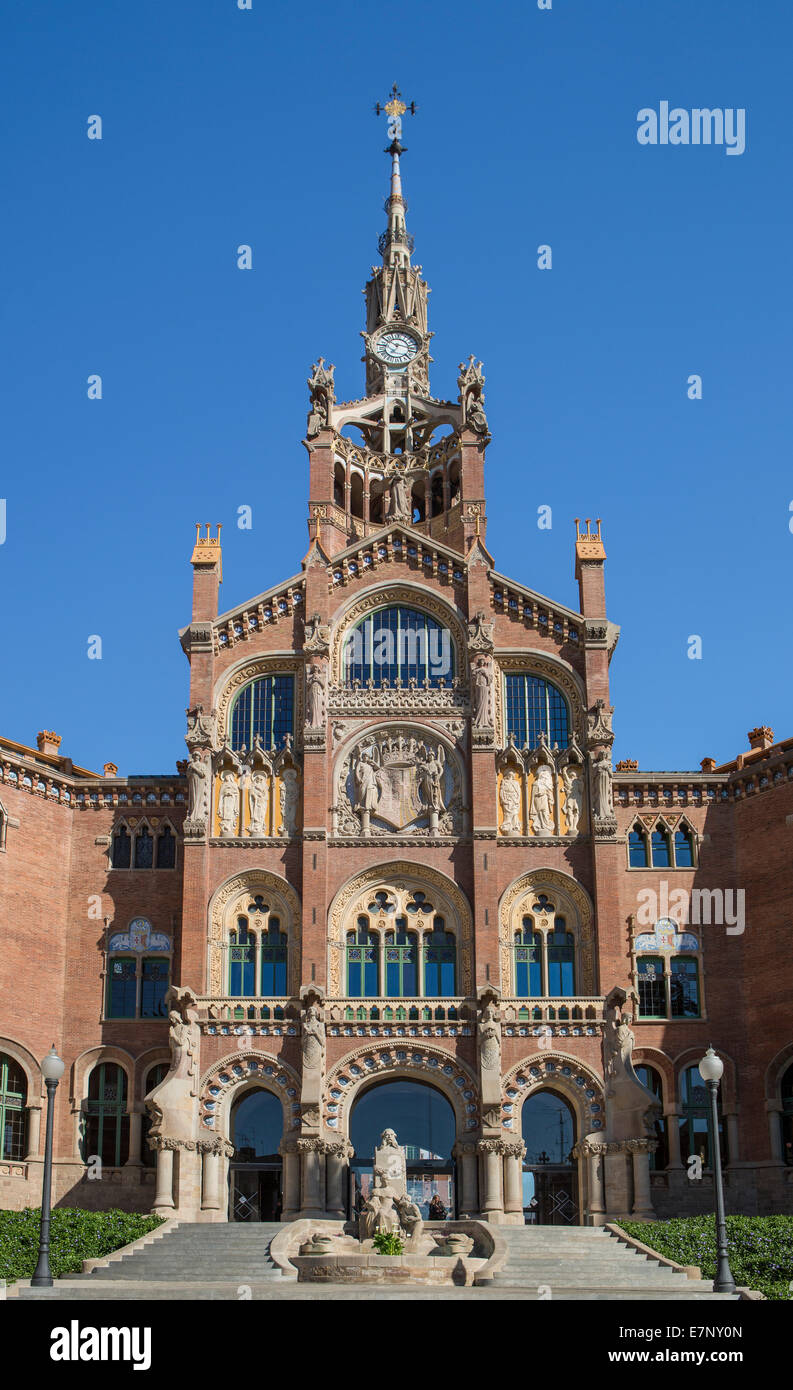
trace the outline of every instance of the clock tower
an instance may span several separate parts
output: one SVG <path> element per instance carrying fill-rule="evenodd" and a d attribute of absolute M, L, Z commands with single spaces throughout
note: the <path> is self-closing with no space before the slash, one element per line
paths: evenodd
<path fill-rule="evenodd" d="M 352 543 L 392 523 L 411 525 L 461 551 L 475 534 L 484 537 L 483 455 L 490 438 L 484 411 L 484 377 L 479 363 L 461 364 L 457 401 L 440 400 L 429 393 L 430 333 L 427 312 L 429 289 L 420 265 L 411 264 L 414 242 L 407 229 L 400 160 L 406 149 L 401 142 L 403 114 L 409 109 L 395 86 L 386 105 L 375 109 L 389 117 L 390 192 L 386 200 L 387 225 L 377 241 L 382 262 L 374 266 L 365 288 L 367 326 L 363 329 L 366 396 L 349 402 L 336 402 L 333 370 L 320 357 L 308 382 L 311 398 L 305 443 L 310 455 L 309 533 L 326 556 L 336 555 Z M 477 503 L 478 511 L 467 511 L 462 503 Z"/>

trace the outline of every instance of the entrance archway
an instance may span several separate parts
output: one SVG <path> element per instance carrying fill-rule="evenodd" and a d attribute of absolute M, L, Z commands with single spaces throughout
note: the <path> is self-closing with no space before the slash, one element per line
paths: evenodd
<path fill-rule="evenodd" d="M 276 1221 L 280 1219 L 282 1204 L 282 1160 L 278 1151 L 283 1131 L 283 1113 L 280 1099 L 267 1089 L 258 1086 L 244 1092 L 235 1102 L 231 1110 L 229 1132 L 235 1150 L 229 1166 L 229 1221 Z"/>
<path fill-rule="evenodd" d="M 573 1110 L 569 1103 L 555 1091 L 543 1088 L 528 1096 L 522 1108 L 522 1135 L 526 1148 L 523 1166 L 523 1196 L 524 1218 L 528 1224 L 545 1225 L 576 1225 L 580 1219 L 577 1167 L 571 1153 L 576 1141 L 576 1122 Z"/>
<path fill-rule="evenodd" d="M 427 1083 L 394 1079 L 370 1086 L 355 1099 L 350 1117 L 350 1139 L 355 1152 L 351 1165 L 351 1211 L 356 1213 L 368 1195 L 373 1182 L 373 1158 L 378 1139 L 385 1129 L 390 1128 L 396 1132 L 398 1142 L 406 1151 L 407 1181 L 408 1195 L 419 1207 L 425 1220 L 454 1218 L 456 1210 L 455 1164 L 452 1154 L 456 1130 L 455 1114 L 451 1104 L 439 1090 Z"/>

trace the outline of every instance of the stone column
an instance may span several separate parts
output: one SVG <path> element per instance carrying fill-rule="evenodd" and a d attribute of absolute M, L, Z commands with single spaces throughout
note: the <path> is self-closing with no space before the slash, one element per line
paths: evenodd
<path fill-rule="evenodd" d="M 326 1187 L 326 1209 L 328 1217 L 342 1220 L 346 1219 L 347 1211 L 345 1180 L 349 1170 L 349 1160 L 353 1155 L 353 1149 L 346 1140 L 325 1141 Z"/>
<path fill-rule="evenodd" d="M 503 1149 L 504 1215 L 505 1224 L 522 1225 L 524 1221 L 523 1209 L 522 1162 L 526 1149 L 522 1140 L 516 1141 L 504 1141 Z"/>
<path fill-rule="evenodd" d="M 174 1207 L 173 1194 L 173 1177 L 174 1155 L 173 1149 L 162 1146 L 157 1148 L 156 1181 L 156 1189 L 153 1210 L 158 1213 L 163 1214 Z"/>
<path fill-rule="evenodd" d="M 477 1155 L 475 1143 L 457 1141 L 453 1150 L 453 1155 L 457 1161 L 457 1168 L 459 1179 L 459 1190 L 457 1196 L 457 1209 L 460 1217 L 474 1217 L 479 1209 L 477 1186 Z"/>
<path fill-rule="evenodd" d="M 300 1156 L 297 1151 L 294 1141 L 289 1143 L 282 1140 L 279 1150 L 283 1160 L 282 1182 L 283 1188 L 282 1213 L 281 1221 L 289 1221 L 297 1219 L 300 1209 Z"/>
<path fill-rule="evenodd" d="M 41 1121 L 42 1110 L 40 1105 L 31 1105 L 27 1107 L 28 1114 L 27 1131 L 27 1150 L 26 1161 L 30 1161 L 39 1157 Z"/>
<path fill-rule="evenodd" d="M 628 1164 L 630 1156 L 627 1150 L 627 1141 L 609 1143 L 604 1157 L 605 1175 L 605 1192 L 606 1212 L 609 1219 L 613 1220 L 626 1219 L 631 1211 L 629 1172 Z"/>
<path fill-rule="evenodd" d="M 590 1142 L 582 1147 L 588 1166 L 588 1203 L 590 1224 L 594 1226 L 604 1225 L 605 1219 L 603 1169 L 603 1157 L 607 1147 L 605 1143 L 600 1144 Z"/>
<path fill-rule="evenodd" d="M 296 1141 L 300 1157 L 301 1187 L 300 1209 L 302 1217 L 316 1217 L 321 1218 L 325 1216 L 325 1159 L 322 1139 L 308 1138 Z"/>
<path fill-rule="evenodd" d="M 480 1185 L 482 1218 L 500 1225 L 503 1215 L 502 1182 L 502 1163 L 503 1141 L 495 1139 L 479 1140 L 478 1148 L 482 1161 L 482 1179 Z"/>
<path fill-rule="evenodd" d="M 649 1154 L 656 1148 L 656 1141 L 646 1140 L 632 1140 L 627 1142 L 627 1148 L 632 1155 L 634 1196 L 632 1214 L 635 1218 L 651 1220 L 656 1217 L 652 1203 L 649 1163 Z"/>
<path fill-rule="evenodd" d="M 218 1146 L 207 1144 L 202 1149 L 202 1187 L 201 1210 L 219 1210 L 221 1205 L 220 1198 L 220 1166 L 221 1154 Z"/>
<path fill-rule="evenodd" d="M 141 1147 L 141 1135 L 143 1114 L 141 1107 L 136 1105 L 130 1112 L 129 1119 L 129 1153 L 125 1166 L 142 1166 L 140 1153 Z"/>

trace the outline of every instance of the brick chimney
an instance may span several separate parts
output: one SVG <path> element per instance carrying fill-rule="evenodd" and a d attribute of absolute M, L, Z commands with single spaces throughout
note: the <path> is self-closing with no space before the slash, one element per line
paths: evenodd
<path fill-rule="evenodd" d="M 38 751 L 48 755 L 59 756 L 59 750 L 62 740 L 61 736 L 54 732 L 50 731 L 39 731 L 37 734 L 37 745 Z"/>
<path fill-rule="evenodd" d="M 774 739 L 773 730 L 767 726 L 758 726 L 748 732 L 747 736 L 752 750 L 760 749 L 765 750 L 772 746 Z"/>
<path fill-rule="evenodd" d="M 118 766 L 111 762 L 106 762 L 103 766 L 103 776 L 107 778 L 112 778 L 117 776 L 118 772 Z"/>
<path fill-rule="evenodd" d="M 706 774 L 714 772 L 716 767 L 716 761 L 712 758 L 704 758 L 701 762 L 701 771 Z"/>

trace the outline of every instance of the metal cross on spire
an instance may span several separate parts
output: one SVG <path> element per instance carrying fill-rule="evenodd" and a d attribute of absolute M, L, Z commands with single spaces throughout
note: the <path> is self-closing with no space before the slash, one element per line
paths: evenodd
<path fill-rule="evenodd" d="M 384 104 L 376 103 L 374 109 L 377 116 L 384 112 L 388 117 L 387 133 L 392 142 L 385 152 L 398 155 L 406 149 L 401 145 L 402 127 L 402 117 L 407 110 L 411 115 L 415 115 L 417 108 L 416 102 L 406 103 L 402 97 L 403 96 L 394 82 L 389 100 Z"/>

